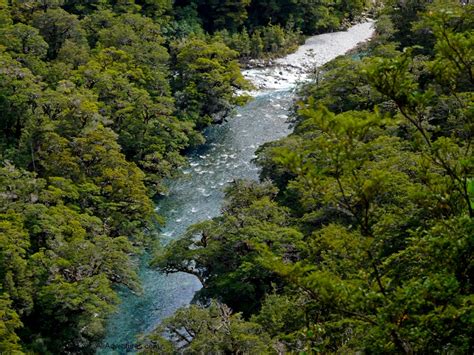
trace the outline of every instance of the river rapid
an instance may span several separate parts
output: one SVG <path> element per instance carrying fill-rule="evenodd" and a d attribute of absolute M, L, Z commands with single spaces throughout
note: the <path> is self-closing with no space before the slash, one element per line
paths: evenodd
<path fill-rule="evenodd" d="M 310 71 L 355 47 L 359 43 L 370 38 L 373 33 L 372 21 L 352 26 L 348 31 L 325 34 L 312 37 L 293 54 L 276 61 L 276 65 L 271 67 L 247 70 L 243 72 L 244 76 L 252 82 L 258 90 L 251 93 L 255 98 L 245 106 L 237 109 L 235 116 L 223 124 L 213 126 L 205 131 L 206 144 L 189 154 L 189 166 L 183 168 L 181 176 L 169 182 L 169 194 L 160 200 L 156 208 L 159 214 L 165 217 L 167 222 L 161 233 L 164 242 L 180 237 L 191 224 L 219 215 L 223 200 L 223 188 L 235 179 L 258 179 L 259 170 L 252 162 L 257 148 L 264 143 L 276 140 L 289 134 L 288 115 L 295 96 L 294 90 L 298 82 L 306 80 Z M 143 291 L 139 296 L 126 290 L 119 291 L 121 302 L 117 313 L 110 318 L 102 348 L 97 349 L 97 354 L 117 354 L 134 353 L 128 349 L 137 343 L 137 336 L 150 332 L 166 317 L 172 315 L 177 308 L 188 305 L 201 285 L 195 276 L 182 273 L 166 275 L 148 267 L 145 257 L 139 270 Z M 112 350 L 112 346 L 120 349 Z"/>

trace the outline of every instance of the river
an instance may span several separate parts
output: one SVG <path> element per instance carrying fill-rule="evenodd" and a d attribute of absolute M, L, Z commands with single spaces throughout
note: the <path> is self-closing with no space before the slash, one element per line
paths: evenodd
<path fill-rule="evenodd" d="M 169 183 L 169 195 L 158 202 L 157 211 L 168 221 L 162 231 L 162 237 L 165 242 L 178 237 L 192 224 L 219 215 L 223 200 L 223 187 L 235 179 L 258 179 L 259 170 L 252 162 L 257 148 L 262 144 L 288 135 L 290 131 L 287 121 L 290 108 L 293 101 L 296 82 L 306 79 L 308 70 L 311 66 L 320 65 L 348 51 L 358 43 L 368 39 L 373 33 L 371 21 L 352 27 L 349 31 L 332 33 L 311 37 L 294 54 L 278 60 L 275 67 L 244 71 L 244 75 L 258 87 L 260 91 L 252 92 L 255 98 L 245 106 L 238 108 L 234 117 L 224 124 L 212 126 L 205 132 L 206 144 L 189 155 L 189 166 L 183 169 L 182 175 Z M 178 308 L 189 304 L 194 294 L 201 286 L 198 280 L 193 276 L 181 273 L 166 275 L 147 267 L 147 262 L 143 259 L 140 272 L 143 291 L 139 296 L 126 290 L 120 290 L 121 304 L 117 312 L 109 320 L 104 344 L 109 346 L 136 343 L 138 335 L 149 332 L 164 318 L 170 315 Z M 117 351 L 102 347 L 97 350 L 97 354 L 125 354 L 125 350 Z"/>

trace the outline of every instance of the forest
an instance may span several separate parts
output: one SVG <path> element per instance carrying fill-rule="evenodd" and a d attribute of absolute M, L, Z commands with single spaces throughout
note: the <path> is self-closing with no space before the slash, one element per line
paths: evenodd
<path fill-rule="evenodd" d="M 379 10 L 375 37 L 355 52 L 336 59 L 318 70 L 311 81 L 300 88 L 292 119 L 295 132 L 285 138 L 260 147 L 256 162 L 261 168 L 260 182 L 236 181 L 226 189 L 226 202 L 219 217 L 196 224 L 180 239 L 173 242 L 155 258 L 154 265 L 168 273 L 180 271 L 196 275 L 204 286 L 196 295 L 194 304 L 177 312 L 161 324 L 147 339 L 159 345 L 164 353 L 269 354 L 366 354 L 470 354 L 474 349 L 473 257 L 474 237 L 473 70 L 474 52 L 474 10 L 472 6 L 449 1 L 401 1 Z"/>
<path fill-rule="evenodd" d="M 252 100 L 244 91 L 253 89 L 240 72 L 250 59 L 266 60 L 290 53 L 309 35 L 345 29 L 369 10 L 377 17 L 375 37 L 355 54 L 339 57 L 314 73 L 312 81 L 300 87 L 292 118 L 294 134 L 260 148 L 256 162 L 261 168 L 261 182 L 235 181 L 226 188 L 226 202 L 220 217 L 193 225 L 183 237 L 156 251 L 152 266 L 168 273 L 180 271 L 196 275 L 204 286 L 191 306 L 179 310 L 146 337 L 164 353 L 419 353 L 473 353 L 474 347 L 473 249 L 474 245 L 473 70 L 473 6 L 460 1 L 396 0 L 379 1 L 351 0 L 79 0 L 0 0 L 0 353 L 93 354 L 104 335 L 108 317 L 117 309 L 119 287 L 141 292 L 137 258 L 151 247 L 165 221 L 155 210 L 155 202 L 167 189 L 165 181 L 174 178 L 186 161 L 186 153 L 204 142 L 203 129 L 231 118 L 235 107 Z"/>
<path fill-rule="evenodd" d="M 136 292 L 140 290 L 135 259 L 157 235 L 163 220 L 155 211 L 153 198 L 167 191 L 163 180 L 175 176 L 178 167 L 186 164 L 185 152 L 203 142 L 202 129 L 230 115 L 236 105 L 244 104 L 250 97 L 237 93 L 250 87 L 241 75 L 240 64 L 247 58 L 273 57 L 289 51 L 306 34 L 340 28 L 364 9 L 364 1 L 314 1 L 314 15 L 305 10 L 309 3 L 301 0 L 301 6 L 289 1 L 243 1 L 99 0 L 78 1 L 62 0 L 0 0 L 0 347 L 1 353 L 93 353 L 103 335 L 107 318 L 118 304 L 117 287 L 126 287 Z"/>

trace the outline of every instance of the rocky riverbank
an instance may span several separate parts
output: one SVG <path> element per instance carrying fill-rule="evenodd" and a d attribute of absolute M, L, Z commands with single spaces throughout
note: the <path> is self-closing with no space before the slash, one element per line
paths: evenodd
<path fill-rule="evenodd" d="M 303 45 L 299 47 L 297 51 L 285 57 L 281 58 L 265 63 L 250 63 L 256 67 L 242 71 L 244 75 L 259 91 L 276 90 L 286 90 L 292 88 L 299 82 L 306 80 L 314 68 L 322 65 L 354 48 L 358 44 L 367 40 L 374 34 L 373 20 L 368 21 L 352 26 L 346 31 L 331 33 L 309 37 Z"/>

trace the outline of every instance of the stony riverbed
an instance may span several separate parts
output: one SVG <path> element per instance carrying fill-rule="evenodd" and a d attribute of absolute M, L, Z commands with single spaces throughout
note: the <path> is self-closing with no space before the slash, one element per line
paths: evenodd
<path fill-rule="evenodd" d="M 353 48 L 359 43 L 364 41 L 372 35 L 374 30 L 373 25 L 373 21 L 369 21 L 352 26 L 347 31 L 341 32 L 329 33 L 308 38 L 304 45 L 300 46 L 296 52 L 280 59 L 274 60 L 268 68 L 256 68 L 243 71 L 244 76 L 254 84 L 258 91 L 291 89 L 299 82 L 307 80 L 308 74 L 312 72 L 314 68 L 322 65 Z"/>

